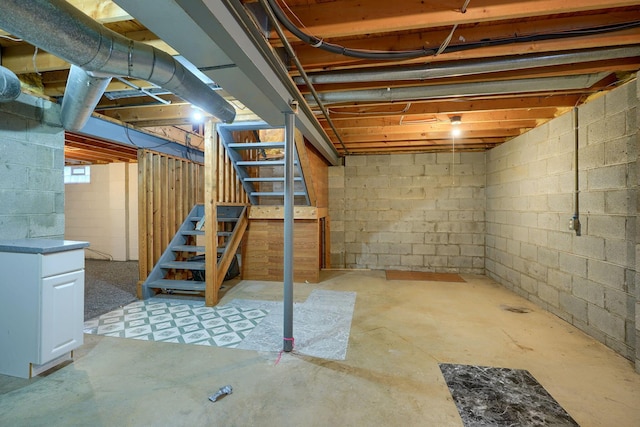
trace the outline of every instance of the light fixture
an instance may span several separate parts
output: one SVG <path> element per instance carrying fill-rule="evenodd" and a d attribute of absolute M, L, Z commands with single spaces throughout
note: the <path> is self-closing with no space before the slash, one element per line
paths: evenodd
<path fill-rule="evenodd" d="M 462 121 L 461 120 L 461 116 L 457 115 L 456 116 L 452 116 L 450 120 L 452 125 L 460 125 Z"/>
<path fill-rule="evenodd" d="M 203 121 L 204 116 L 202 110 L 197 107 L 193 106 L 192 105 L 191 117 L 191 121 L 195 123 L 199 123 Z"/>
<path fill-rule="evenodd" d="M 454 127 L 451 131 L 451 133 L 453 137 L 457 137 L 461 135 L 461 129 L 457 127 Z"/>

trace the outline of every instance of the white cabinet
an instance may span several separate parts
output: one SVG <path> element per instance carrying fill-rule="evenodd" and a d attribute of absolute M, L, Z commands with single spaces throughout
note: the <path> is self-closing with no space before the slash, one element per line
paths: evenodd
<path fill-rule="evenodd" d="M 29 239 L 12 241 L 0 241 L 0 374 L 28 378 L 71 358 L 73 350 L 83 344 L 84 300 L 84 248 L 89 244 L 81 242 L 41 239 Z"/>

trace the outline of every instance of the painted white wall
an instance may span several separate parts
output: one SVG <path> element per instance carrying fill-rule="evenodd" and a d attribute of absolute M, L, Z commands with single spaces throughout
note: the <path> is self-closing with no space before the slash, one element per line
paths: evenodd
<path fill-rule="evenodd" d="M 138 256 L 137 247 L 137 164 L 113 163 L 112 164 L 91 166 L 91 184 L 65 184 L 65 238 L 71 240 L 79 240 L 91 242 L 86 254 L 87 258 L 112 259 L 117 261 L 136 260 Z"/>

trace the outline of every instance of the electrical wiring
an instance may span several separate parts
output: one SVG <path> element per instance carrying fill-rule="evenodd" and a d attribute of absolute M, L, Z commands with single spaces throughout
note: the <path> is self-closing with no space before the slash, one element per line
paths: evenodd
<path fill-rule="evenodd" d="M 588 35 L 600 34 L 640 27 L 640 21 L 631 21 L 625 23 L 550 33 L 543 33 L 525 36 L 518 36 L 501 39 L 488 39 L 477 42 L 448 46 L 443 42 L 442 46 L 446 46 L 446 49 L 430 49 L 422 48 L 410 50 L 389 51 L 354 49 L 324 41 L 321 37 L 305 33 L 290 20 L 279 5 L 277 0 L 266 0 L 271 7 L 275 16 L 282 25 L 300 40 L 314 47 L 333 53 L 361 59 L 380 60 L 399 60 L 433 56 L 440 53 L 458 52 L 482 47 L 497 46 L 509 44 L 522 43 L 583 36 Z M 466 1 L 460 12 L 464 14 L 470 1 Z M 287 3 L 283 0 L 279 0 L 284 4 Z"/>

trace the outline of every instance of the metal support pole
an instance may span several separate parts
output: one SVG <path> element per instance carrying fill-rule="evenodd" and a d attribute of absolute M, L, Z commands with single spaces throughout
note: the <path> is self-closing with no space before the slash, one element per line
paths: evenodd
<path fill-rule="evenodd" d="M 294 139 L 295 121 L 295 117 L 293 112 L 287 112 L 285 115 L 285 151 L 284 155 L 285 159 L 284 184 L 284 291 L 283 302 L 284 308 L 283 349 L 286 353 L 292 351 L 294 342 L 293 341 L 293 237 L 294 215 L 294 149 L 295 143 Z"/>

